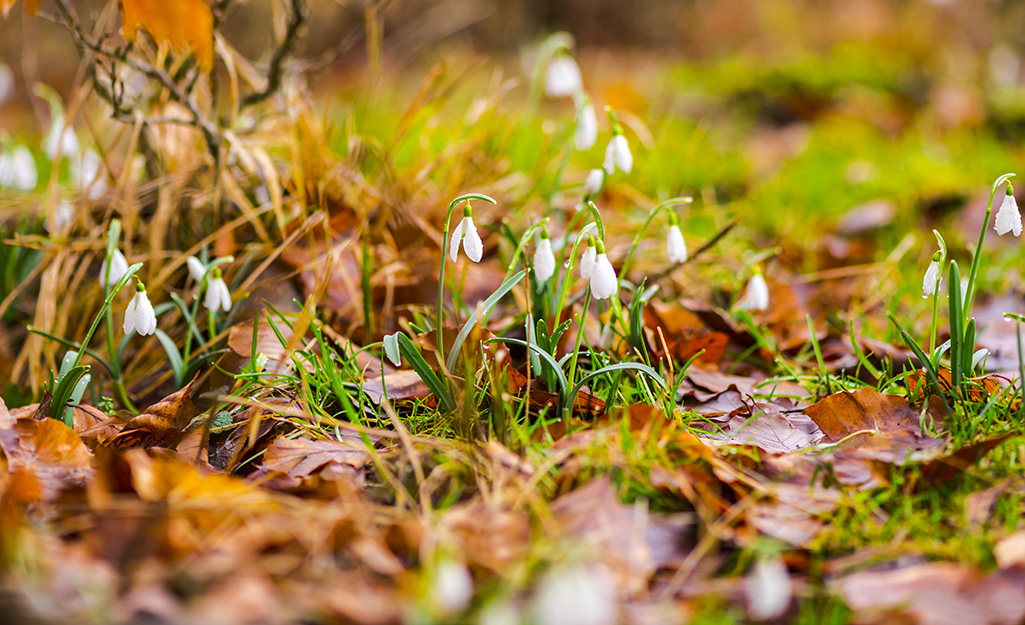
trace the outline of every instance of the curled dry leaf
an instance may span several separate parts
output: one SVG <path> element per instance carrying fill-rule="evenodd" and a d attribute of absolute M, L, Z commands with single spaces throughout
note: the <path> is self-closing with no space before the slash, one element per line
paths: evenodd
<path fill-rule="evenodd" d="M 29 418 L 21 418 L 12 423 L 7 421 L 8 427 L 0 430 L 0 449 L 6 462 L 6 473 L 11 475 L 22 474 L 21 493 L 27 502 L 39 500 L 48 501 L 54 499 L 66 486 L 82 486 L 92 471 L 90 461 L 92 455 L 79 436 L 70 428 L 59 421 L 51 419 L 37 420 Z"/>
<path fill-rule="evenodd" d="M 117 436 L 110 440 L 110 445 L 117 448 L 159 446 L 173 449 L 183 438 L 185 428 L 199 412 L 190 395 L 195 380 L 178 391 L 145 409 L 142 413 L 129 421 Z"/>

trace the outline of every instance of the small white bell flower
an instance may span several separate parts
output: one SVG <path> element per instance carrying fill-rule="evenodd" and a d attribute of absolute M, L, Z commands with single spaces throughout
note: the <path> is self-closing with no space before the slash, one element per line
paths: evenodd
<path fill-rule="evenodd" d="M 933 257 L 931 262 L 926 271 L 923 281 L 923 300 L 935 294 L 938 286 L 942 284 L 942 277 L 940 277 L 940 266 L 939 261 L 940 253 L 936 252 Z"/>
<path fill-rule="evenodd" d="M 612 175 L 617 168 L 628 175 L 632 169 L 633 159 L 627 141 L 624 135 L 620 134 L 615 134 L 608 145 L 606 151 L 604 163 L 604 169 L 608 175 Z"/>
<path fill-rule="evenodd" d="M 587 246 L 581 257 L 580 266 L 580 276 L 586 279 L 590 279 L 594 269 L 596 256 L 597 255 L 594 238 L 588 235 L 588 241 Z"/>
<path fill-rule="evenodd" d="M 464 217 L 450 237 L 449 250 L 451 262 L 455 262 L 457 259 L 460 241 L 462 241 L 465 254 L 471 261 L 478 263 L 482 259 L 483 251 L 483 243 L 472 218 L 472 210 L 468 202 L 464 210 Z"/>
<path fill-rule="evenodd" d="M 5 147 L 0 155 L 0 187 L 26 191 L 35 189 L 38 179 L 36 165 L 31 153 L 25 146 L 17 145 L 7 151 Z"/>
<path fill-rule="evenodd" d="M 744 588 L 747 601 L 748 616 L 755 621 L 768 621 L 781 617 L 790 605 L 793 593 L 793 584 L 786 566 L 782 558 L 778 555 L 770 557 L 758 557 L 751 572 L 744 581 Z"/>
<path fill-rule="evenodd" d="M 674 213 L 670 213 L 670 226 L 667 235 L 666 247 L 669 260 L 673 263 L 682 263 L 686 261 L 687 257 L 687 249 L 679 224 L 677 217 Z"/>
<path fill-rule="evenodd" d="M 618 290 L 618 279 L 614 269 L 605 252 L 603 242 L 599 240 L 596 243 L 596 250 L 597 254 L 595 260 L 593 270 L 590 277 L 590 286 L 592 295 L 599 300 L 603 299 L 607 299 L 615 295 Z"/>
<path fill-rule="evenodd" d="M 472 577 L 465 564 L 451 560 L 447 560 L 439 564 L 434 574 L 430 590 L 430 599 L 432 604 L 443 616 L 454 616 L 460 614 L 468 607 L 473 597 L 474 590 Z"/>
<path fill-rule="evenodd" d="M 533 265 L 534 270 L 539 289 L 545 283 L 555 274 L 556 262 L 548 233 L 546 229 L 542 229 L 541 235 L 535 250 Z"/>
<path fill-rule="evenodd" d="M 575 146 L 577 150 L 585 150 L 589 149 L 596 143 L 598 134 L 597 119 L 594 107 L 587 101 L 583 106 L 579 108 L 577 115 L 575 134 L 574 133 Z"/>
<path fill-rule="evenodd" d="M 187 259 L 187 267 L 190 274 L 193 279 L 197 284 L 201 284 L 206 272 L 206 267 L 199 259 L 194 256 L 189 256 Z"/>
<path fill-rule="evenodd" d="M 744 310 L 754 310 L 759 311 L 768 309 L 769 303 L 769 291 L 765 280 L 762 274 L 756 270 L 756 273 L 751 277 L 744 295 L 738 303 L 738 308 Z"/>
<path fill-rule="evenodd" d="M 590 171 L 585 181 L 584 188 L 584 194 L 585 198 L 591 198 L 597 195 L 600 191 L 604 181 L 605 173 L 603 169 L 594 168 Z"/>
<path fill-rule="evenodd" d="M 1021 236 L 1022 228 L 1022 219 L 1014 196 L 1012 187 L 1008 185 L 1005 196 L 996 216 L 994 228 L 999 235 L 1003 235 L 1012 231 L 1015 237 Z"/>
<path fill-rule="evenodd" d="M 223 279 L 220 268 L 215 268 L 210 277 L 204 302 L 205 307 L 212 311 L 216 311 L 220 309 L 226 312 L 230 311 L 232 303 L 229 290 Z"/>
<path fill-rule="evenodd" d="M 72 159 L 70 173 L 73 183 L 77 184 L 89 200 L 98 200 L 107 189 L 107 182 L 101 170 L 102 160 L 95 150 L 87 149 L 78 158 Z"/>
<path fill-rule="evenodd" d="M 558 54 L 550 62 L 546 72 L 545 83 L 546 94 L 552 98 L 572 96 L 583 89 L 581 72 L 573 57 L 567 54 Z"/>
<path fill-rule="evenodd" d="M 154 310 L 149 300 L 143 284 L 139 281 L 136 286 L 136 293 L 126 309 L 123 325 L 123 329 L 126 335 L 134 330 L 141 336 L 153 334 L 156 328 L 157 322 Z"/>
<path fill-rule="evenodd" d="M 124 276 L 128 270 L 128 265 L 124 256 L 119 250 L 115 248 L 110 260 L 108 272 L 108 259 L 104 260 L 101 266 L 100 279 L 101 286 L 107 287 L 111 287 L 117 284 Z"/>
<path fill-rule="evenodd" d="M 539 587 L 531 605 L 532 622 L 538 625 L 614 625 L 620 622 L 618 610 L 618 595 L 616 587 L 606 569 L 600 565 L 577 565 L 572 567 L 546 575 Z"/>

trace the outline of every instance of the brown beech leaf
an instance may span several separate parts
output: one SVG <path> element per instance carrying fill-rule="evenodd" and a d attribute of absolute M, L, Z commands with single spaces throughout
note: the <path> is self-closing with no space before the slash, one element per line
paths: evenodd
<path fill-rule="evenodd" d="M 695 361 L 714 364 L 720 361 L 729 339 L 727 334 L 710 329 L 698 316 L 682 307 L 665 304 L 656 301 L 644 309 L 645 323 L 653 328 L 661 328 L 668 348 L 677 359 L 685 361 L 703 351 Z M 656 343 L 655 348 L 657 352 L 661 350 L 661 345 Z"/>
<path fill-rule="evenodd" d="M 141 414 L 131 419 L 117 436 L 110 440 L 110 445 L 118 448 L 159 446 L 173 449 L 184 436 L 184 429 L 199 412 L 192 399 L 191 392 L 194 381 L 178 391 L 145 409 Z"/>
<path fill-rule="evenodd" d="M 205 0 L 120 0 L 122 23 L 122 32 L 127 41 L 135 41 L 138 29 L 143 28 L 159 43 L 167 43 L 179 51 L 190 50 L 195 54 L 201 68 L 208 72 L 212 70 L 214 57 L 213 15 L 209 5 Z"/>
<path fill-rule="evenodd" d="M 24 5 L 24 11 L 30 15 L 37 15 L 42 0 L 25 0 Z M 17 0 L 0 0 L 0 13 L 2 13 L 4 18 L 7 18 L 12 8 L 16 4 Z"/>
<path fill-rule="evenodd" d="M 925 563 L 901 569 L 884 571 L 863 571 L 842 578 L 836 584 L 845 602 L 859 617 L 876 619 L 885 614 L 901 617 L 900 622 L 924 625 L 1014 625 L 1025 619 L 1025 570 L 1018 568 L 1002 570 L 986 575 L 974 567 L 951 563 Z"/>
<path fill-rule="evenodd" d="M 278 471 L 299 479 L 307 477 L 316 472 L 333 471 L 341 471 L 350 475 L 364 467 L 370 461 L 370 455 L 361 442 L 326 440 L 316 440 L 304 438 L 288 439 L 280 436 L 271 443 L 264 455 L 264 468 L 271 471 Z"/>
<path fill-rule="evenodd" d="M 853 392 L 843 391 L 829 396 L 807 408 L 805 412 L 819 427 L 824 434 L 826 442 L 836 442 L 858 432 L 869 430 L 885 434 L 890 437 L 911 442 L 921 438 L 921 428 L 919 410 L 910 405 L 905 398 L 897 395 L 887 395 L 870 388 L 862 388 Z"/>
<path fill-rule="evenodd" d="M 83 485 L 92 470 L 90 466 L 91 453 L 76 433 L 62 422 L 52 419 L 37 420 L 23 417 L 10 427 L 0 430 L 0 451 L 6 459 L 6 469 L 10 474 L 21 473 L 35 478 L 35 485 L 24 493 L 32 498 L 38 497 L 43 500 L 51 500 L 67 485 Z"/>

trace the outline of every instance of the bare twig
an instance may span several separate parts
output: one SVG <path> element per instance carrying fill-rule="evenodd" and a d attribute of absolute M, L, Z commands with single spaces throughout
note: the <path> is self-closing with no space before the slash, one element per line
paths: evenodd
<path fill-rule="evenodd" d="M 272 55 L 269 63 L 266 84 L 262 90 L 249 94 L 242 99 L 240 109 L 244 109 L 263 101 L 275 93 L 280 87 L 284 71 L 284 62 L 294 49 L 298 36 L 299 31 L 308 17 L 305 0 L 289 0 L 290 15 L 285 35 Z"/>

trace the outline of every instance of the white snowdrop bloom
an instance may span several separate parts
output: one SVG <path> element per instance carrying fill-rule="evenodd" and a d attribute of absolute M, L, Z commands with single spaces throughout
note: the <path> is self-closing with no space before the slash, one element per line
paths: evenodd
<path fill-rule="evenodd" d="M 581 72 L 574 58 L 567 54 L 560 54 L 551 60 L 547 69 L 545 80 L 546 95 L 553 98 L 571 96 L 583 89 Z"/>
<path fill-rule="evenodd" d="M 473 221 L 471 209 L 467 206 L 464 210 L 464 217 L 450 237 L 449 250 L 451 262 L 456 262 L 458 254 L 460 241 L 462 241 L 464 252 L 469 259 L 476 263 L 482 259 L 483 251 L 483 242 Z"/>
<path fill-rule="evenodd" d="M 577 114 L 575 134 L 574 133 L 575 146 L 577 150 L 585 150 L 589 149 L 596 143 L 598 134 L 597 119 L 594 107 L 588 101 L 579 109 Z"/>
<path fill-rule="evenodd" d="M 62 111 L 54 110 L 52 123 L 43 144 L 43 150 L 50 160 L 54 161 L 60 156 L 72 156 L 79 150 L 79 143 L 76 134 L 70 126 L 66 126 L 66 120 Z"/>
<path fill-rule="evenodd" d="M 156 328 L 157 322 L 154 310 L 149 300 L 143 284 L 139 282 L 136 286 L 136 293 L 126 309 L 123 328 L 126 335 L 134 329 L 138 334 L 143 336 L 153 334 Z"/>
<path fill-rule="evenodd" d="M 768 621 L 782 616 L 789 606 L 791 601 L 793 591 L 792 582 L 786 566 L 780 556 L 758 558 L 755 563 L 751 572 L 745 580 L 744 588 L 747 600 L 748 616 L 755 621 Z"/>
<path fill-rule="evenodd" d="M 212 311 L 216 311 L 220 309 L 227 313 L 231 308 L 231 299 L 229 290 L 223 279 L 220 269 L 215 268 L 210 277 L 204 302 L 205 307 Z"/>
<path fill-rule="evenodd" d="M 592 565 L 578 565 L 546 576 L 539 586 L 531 607 L 534 622 L 538 625 L 614 625 L 619 622 L 617 590 L 604 567 Z"/>
<path fill-rule="evenodd" d="M 994 228 L 999 235 L 1003 235 L 1012 231 L 1015 237 L 1020 236 L 1022 229 L 1022 221 L 1018 206 L 1014 197 L 1012 188 L 1008 186 L 1005 196 L 996 216 Z"/>
<path fill-rule="evenodd" d="M 581 277 L 588 279 L 591 277 L 595 265 L 595 261 L 597 253 L 593 238 L 588 235 L 588 243 L 586 248 L 581 257 L 580 268 L 579 268 Z"/>
<path fill-rule="evenodd" d="M 9 150 L 5 148 L 0 155 L 0 187 L 26 191 L 35 189 L 38 181 L 36 165 L 31 153 L 27 147 L 21 145 L 17 145 Z"/>
<path fill-rule="evenodd" d="M 738 303 L 738 308 L 745 310 L 764 310 L 768 308 L 769 304 L 769 294 L 767 285 L 765 280 L 761 273 L 757 272 L 751 277 L 744 295 Z"/>
<path fill-rule="evenodd" d="M 13 73 L 9 66 L 2 62 L 0 62 L 0 103 L 2 103 L 8 99 L 13 92 L 15 85 L 15 81 Z"/>
<path fill-rule="evenodd" d="M 550 239 L 547 232 L 543 230 L 535 250 L 533 265 L 536 279 L 539 284 L 539 287 L 549 280 L 555 273 L 556 262 L 552 248 Z"/>
<path fill-rule="evenodd" d="M 604 179 L 605 173 L 603 169 L 594 168 L 589 172 L 584 185 L 584 193 L 585 197 L 594 197 L 600 192 Z"/>
<path fill-rule="evenodd" d="M 106 287 L 112 287 L 120 281 L 128 271 L 128 264 L 124 256 L 119 249 L 115 249 L 111 258 L 109 272 L 107 259 L 104 260 L 101 266 L 100 277 L 100 285 Z"/>
<path fill-rule="evenodd" d="M 66 224 L 70 222 L 74 215 L 74 206 L 66 200 L 61 200 L 54 209 L 53 222 L 49 217 L 44 220 L 44 226 L 49 233 L 55 234 L 61 231 Z"/>
<path fill-rule="evenodd" d="M 440 564 L 434 572 L 430 590 L 430 602 L 440 612 L 445 615 L 456 615 L 462 613 L 469 605 L 473 597 L 474 588 L 472 576 L 465 564 L 450 560 L 446 560 Z"/>
<path fill-rule="evenodd" d="M 935 294 L 938 285 L 942 284 L 942 277 L 940 277 L 940 267 L 937 253 L 933 258 L 925 273 L 923 281 L 923 300 Z"/>
<path fill-rule="evenodd" d="M 687 248 L 682 233 L 678 224 L 672 223 L 668 231 L 666 245 L 667 255 L 671 263 L 681 263 L 687 260 Z"/>
<path fill-rule="evenodd" d="M 187 267 L 190 274 L 194 281 L 201 283 L 206 273 L 206 267 L 199 259 L 194 256 L 189 256 L 187 259 Z"/>
<path fill-rule="evenodd" d="M 593 270 L 590 277 L 590 286 L 592 295 L 598 299 L 607 299 L 615 295 L 618 290 L 618 280 L 615 271 L 604 250 L 604 247 L 601 241 L 597 241 L 596 250 L 597 254 L 595 260 Z"/>
<path fill-rule="evenodd" d="M 625 135 L 617 134 L 612 137 L 607 147 L 604 162 L 604 169 L 608 175 L 612 175 L 616 168 L 627 174 L 632 170 L 633 160 Z"/>
<path fill-rule="evenodd" d="M 70 172 L 72 181 L 79 186 L 88 199 L 93 200 L 99 199 L 107 189 L 107 182 L 101 170 L 102 160 L 97 152 L 91 148 L 81 153 L 79 157 L 72 160 Z"/>

